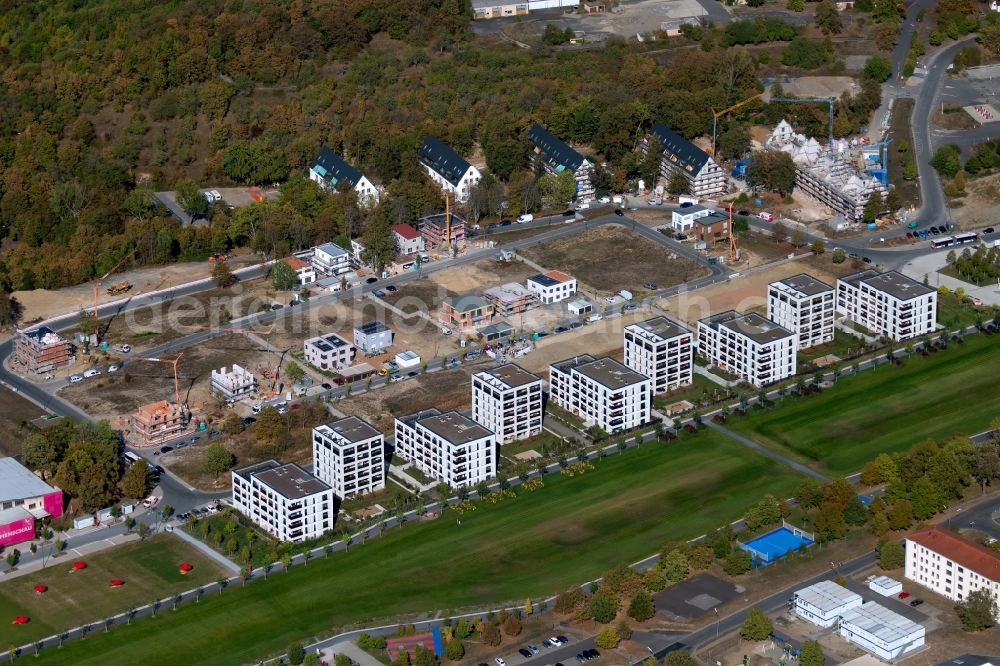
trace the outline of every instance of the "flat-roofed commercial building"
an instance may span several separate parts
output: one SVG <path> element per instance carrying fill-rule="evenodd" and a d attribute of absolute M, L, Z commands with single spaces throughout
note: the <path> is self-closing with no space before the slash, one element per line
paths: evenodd
<path fill-rule="evenodd" d="M 871 601 L 849 611 L 840 621 L 839 633 L 842 637 L 878 658 L 888 661 L 897 659 L 923 645 L 925 641 L 925 628 L 903 616 L 875 602 Z"/>
<path fill-rule="evenodd" d="M 793 596 L 793 606 L 795 614 L 816 625 L 824 628 L 836 625 L 849 610 L 858 608 L 862 605 L 863 601 L 861 596 L 832 581 L 826 580 L 796 591 Z"/>
<path fill-rule="evenodd" d="M 541 433 L 543 413 L 542 398 L 542 378 L 514 364 L 506 364 L 499 367 L 477 373 L 472 376 L 472 419 L 497 435 L 498 442 L 502 444 L 536 435 Z"/>
<path fill-rule="evenodd" d="M 495 477 L 497 468 L 497 447 L 495 433 L 455 411 L 443 413 L 435 407 L 395 419 L 395 453 L 413 464 L 428 476 L 454 487 L 471 486 Z"/>
<path fill-rule="evenodd" d="M 795 333 L 756 313 L 743 314 L 730 310 L 698 321 L 698 349 L 712 364 L 757 386 L 763 386 L 794 375 L 796 371 L 796 352 L 797 346 Z"/>
<path fill-rule="evenodd" d="M 834 339 L 835 299 L 836 292 L 834 288 L 810 275 L 803 273 L 768 284 L 768 318 L 787 329 L 797 334 L 798 348 L 803 349 L 830 342 Z"/>
<path fill-rule="evenodd" d="M 629 368 L 650 378 L 653 394 L 660 394 L 692 383 L 693 365 L 694 336 L 691 330 L 676 321 L 663 316 L 659 316 L 624 327 L 624 362 Z"/>
<path fill-rule="evenodd" d="M 632 429 L 650 420 L 652 392 L 650 379 L 609 357 L 597 359 L 589 355 L 581 355 L 550 365 L 550 399 L 558 406 L 580 417 L 589 426 L 596 425 L 609 434 Z"/>
<path fill-rule="evenodd" d="M 333 528 L 336 513 L 334 492 L 331 487 L 294 463 L 280 463 L 271 459 L 232 471 L 233 499 L 234 507 L 279 541 L 298 542 L 319 537 Z"/>
<path fill-rule="evenodd" d="M 338 497 L 347 498 L 377 491 L 385 487 L 385 456 L 384 435 L 365 420 L 351 416 L 313 428 L 313 471 L 318 478 L 331 486 Z"/>

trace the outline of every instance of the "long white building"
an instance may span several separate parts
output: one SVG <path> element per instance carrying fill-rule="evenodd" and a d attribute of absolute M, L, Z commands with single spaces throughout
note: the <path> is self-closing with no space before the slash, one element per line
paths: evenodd
<path fill-rule="evenodd" d="M 857 608 L 848 611 L 839 623 L 839 635 L 864 650 L 885 661 L 895 660 L 925 644 L 925 628 L 903 616 L 870 600 Z"/>
<path fill-rule="evenodd" d="M 936 326 L 937 291 L 895 271 L 883 273 L 868 269 L 837 280 L 836 308 L 839 313 L 879 335 L 898 341 L 914 338 L 934 331 Z"/>
<path fill-rule="evenodd" d="M 549 371 L 550 399 L 557 405 L 582 419 L 587 426 L 597 426 L 609 433 L 625 431 L 649 422 L 651 414 L 652 384 L 650 379 L 609 357 L 597 359 L 590 355 L 581 355 L 550 365 Z"/>
<path fill-rule="evenodd" d="M 847 612 L 853 609 L 861 607 L 863 601 L 861 596 L 832 581 L 824 580 L 795 592 L 793 596 L 793 609 L 796 615 L 818 626 L 826 628 L 836 625 Z"/>
<path fill-rule="evenodd" d="M 698 350 L 714 365 L 756 386 L 763 386 L 794 375 L 796 371 L 796 353 L 797 345 L 795 333 L 756 313 L 743 314 L 730 310 L 698 321 Z"/>
<path fill-rule="evenodd" d="M 452 487 L 471 486 L 490 479 L 496 475 L 498 453 L 495 433 L 455 411 L 443 413 L 435 407 L 395 419 L 395 453 L 413 464 L 424 473 Z"/>
<path fill-rule="evenodd" d="M 428 136 L 423 145 L 418 152 L 418 161 L 430 177 L 444 192 L 453 194 L 458 202 L 463 203 L 467 201 L 472 187 L 479 183 L 481 175 L 478 169 L 470 164 L 450 147 L 435 136 Z"/>
<path fill-rule="evenodd" d="M 543 413 L 542 396 L 542 378 L 514 364 L 507 364 L 472 375 L 472 419 L 495 434 L 499 443 L 503 444 L 541 434 Z"/>
<path fill-rule="evenodd" d="M 313 450 L 313 469 L 317 477 L 331 486 L 338 497 L 346 498 L 378 491 L 385 487 L 385 454 L 384 435 L 365 420 L 352 416 L 315 427 L 312 434 Z"/>
<path fill-rule="evenodd" d="M 689 328 L 667 317 L 659 316 L 624 327 L 624 363 L 631 369 L 651 379 L 652 390 L 653 394 L 664 393 L 692 383 L 693 369 L 694 335 Z"/>
<path fill-rule="evenodd" d="M 340 156 L 327 147 L 323 147 L 309 168 L 309 177 L 324 189 L 329 190 L 335 190 L 339 186 L 348 188 L 355 191 L 359 205 L 367 207 L 378 203 L 381 192 L 362 172 L 349 164 Z"/>
<path fill-rule="evenodd" d="M 646 150 L 658 150 L 661 154 L 661 176 L 668 181 L 673 172 L 680 172 L 687 178 L 689 185 L 689 194 L 699 197 L 713 198 L 728 191 L 728 180 L 725 171 L 704 151 L 659 121 L 655 121 L 646 139 Z"/>
<path fill-rule="evenodd" d="M 835 288 L 804 272 L 769 284 L 768 291 L 768 318 L 797 335 L 799 350 L 830 342 L 834 339 L 835 301 Z"/>
<path fill-rule="evenodd" d="M 1000 601 L 1000 554 L 990 549 L 960 537 L 952 531 L 935 526 L 930 526 L 914 532 L 905 538 L 905 577 L 953 601 L 961 601 L 967 598 L 969 593 L 986 588 Z"/>
<path fill-rule="evenodd" d="M 328 371 L 340 370 L 351 365 L 355 355 L 356 348 L 337 334 L 330 333 L 305 340 L 303 344 L 304 359 L 308 363 L 318 369 Z"/>
<path fill-rule="evenodd" d="M 337 509 L 333 489 L 327 484 L 307 472 L 295 463 L 280 463 L 271 459 L 232 471 L 233 506 L 277 540 L 295 542 L 316 538 L 333 528 Z"/>

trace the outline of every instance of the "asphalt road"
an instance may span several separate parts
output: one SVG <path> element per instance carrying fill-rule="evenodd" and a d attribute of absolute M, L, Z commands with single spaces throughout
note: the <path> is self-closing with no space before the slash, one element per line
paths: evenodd
<path fill-rule="evenodd" d="M 948 520 L 946 524 L 950 527 L 975 529 L 982 532 L 995 539 L 1000 539 L 1000 526 L 993 516 L 1000 511 L 1000 498 L 999 498 L 959 513 Z"/>

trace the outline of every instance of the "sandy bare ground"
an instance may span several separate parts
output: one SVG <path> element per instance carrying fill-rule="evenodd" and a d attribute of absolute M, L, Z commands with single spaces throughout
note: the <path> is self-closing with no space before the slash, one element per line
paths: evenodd
<path fill-rule="evenodd" d="M 537 270 L 520 261 L 500 262 L 493 259 L 488 259 L 465 266 L 453 268 L 434 274 L 428 279 L 449 291 L 457 293 L 464 293 L 469 292 L 480 293 L 484 290 L 492 287 L 511 282 L 522 283 L 529 277 L 537 274 Z"/>
<path fill-rule="evenodd" d="M 1000 174 L 995 174 L 988 176 L 968 180 L 966 190 L 968 194 L 962 198 L 962 206 L 952 209 L 953 219 L 960 228 L 973 228 L 988 225 L 994 225 L 1000 215 Z"/>

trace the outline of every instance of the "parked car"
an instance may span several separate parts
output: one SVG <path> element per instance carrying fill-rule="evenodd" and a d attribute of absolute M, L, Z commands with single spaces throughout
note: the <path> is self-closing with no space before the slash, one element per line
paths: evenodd
<path fill-rule="evenodd" d="M 385 291 L 390 293 L 394 293 L 398 291 L 397 287 L 393 285 L 388 285 L 385 287 Z"/>
<path fill-rule="evenodd" d="M 562 213 L 563 218 L 564 217 L 575 217 L 576 213 L 576 211 L 572 209 L 568 209 Z"/>
<path fill-rule="evenodd" d="M 252 406 L 251 410 L 253 414 L 259 414 L 262 408 L 262 404 L 258 403 Z"/>
<path fill-rule="evenodd" d="M 687 236 L 685 234 L 681 233 L 677 233 L 675 234 L 674 234 L 673 238 L 678 241 L 683 241 L 687 240 Z"/>
<path fill-rule="evenodd" d="M 929 230 L 931 234 L 937 235 L 940 234 L 940 229 L 936 226 L 932 226 Z"/>
<path fill-rule="evenodd" d="M 616 216 L 622 216 L 625 214 L 624 213 L 621 208 L 616 208 L 614 212 Z"/>
<path fill-rule="evenodd" d="M 526 647 L 531 651 L 532 654 L 538 654 L 539 650 L 538 646 L 534 644 L 530 644 Z"/>
<path fill-rule="evenodd" d="M 993 227 L 989 227 L 985 229 L 984 229 L 982 233 L 985 234 L 991 234 L 995 232 L 995 230 Z"/>
<path fill-rule="evenodd" d="M 546 639 L 541 642 L 541 646 L 544 648 L 548 649 L 554 647 L 555 643 L 554 645 L 549 639 Z"/>
<path fill-rule="evenodd" d="M 115 364 L 111 364 L 107 369 L 108 374 L 109 373 L 113 373 L 118 371 L 119 367 L 119 366 Z"/>
<path fill-rule="evenodd" d="M 88 378 L 100 375 L 101 371 L 95 368 L 92 368 L 87 370 L 83 373 L 83 377 Z"/>
<path fill-rule="evenodd" d="M 419 373 L 416 371 L 409 371 L 411 372 L 407 373 L 407 377 L 411 377 L 410 378 L 418 376 Z"/>
<path fill-rule="evenodd" d="M 125 354 L 130 353 L 131 349 L 130 345 L 126 344 L 124 344 L 119 347 L 120 352 Z"/>
<path fill-rule="evenodd" d="M 745 210 L 739 210 L 737 214 L 744 217 L 749 217 L 750 215 L 749 211 Z"/>
<path fill-rule="evenodd" d="M 570 323 L 569 328 L 572 329 L 576 329 L 581 327 L 583 323 L 579 321 L 575 321 Z"/>
<path fill-rule="evenodd" d="M 500 221 L 500 226 L 503 227 L 510 226 L 513 224 L 512 220 L 508 219 L 504 219 Z"/>
<path fill-rule="evenodd" d="M 867 264 L 871 264 L 872 262 L 871 258 L 870 258 L 866 256 L 864 257 L 862 257 L 862 261 Z"/>
<path fill-rule="evenodd" d="M 486 228 L 487 232 L 488 232 L 494 229 L 498 226 L 497 223 L 489 223 Z"/>
<path fill-rule="evenodd" d="M 379 280 L 375 277 L 368 277 L 366 280 L 366 284 L 372 284 L 377 282 Z"/>
<path fill-rule="evenodd" d="M 524 224 L 532 222 L 534 218 L 533 214 L 528 213 L 518 216 L 517 221 L 518 224 Z"/>
<path fill-rule="evenodd" d="M 279 303 L 276 303 L 271 306 L 271 310 L 273 311 L 277 311 L 278 310 L 283 309 L 283 305 Z"/>
<path fill-rule="evenodd" d="M 561 326 L 556 326 L 554 329 L 554 333 L 558 334 L 567 332 L 569 329 L 565 327 L 560 325 Z"/>
<path fill-rule="evenodd" d="M 907 232 L 906 234 L 906 238 L 909 240 L 913 240 L 914 238 L 914 233 L 912 232 Z"/>
<path fill-rule="evenodd" d="M 250 425 L 254 423 L 255 423 L 256 419 L 255 418 L 251 416 L 247 416 L 242 419 L 243 424 L 246 425 Z"/>
<path fill-rule="evenodd" d="M 496 657 L 495 660 L 494 660 L 497 666 L 506 666 L 506 662 L 505 661 L 502 657 Z"/>
<path fill-rule="evenodd" d="M 617 302 L 617 295 L 613 295 L 605 297 L 605 301 L 610 304 L 613 304 Z"/>
<path fill-rule="evenodd" d="M 560 644 L 566 644 L 570 641 L 569 640 L 566 636 L 562 635 L 560 635 L 556 637 L 559 640 Z"/>
<path fill-rule="evenodd" d="M 578 653 L 575 657 L 576 661 L 579 663 L 583 663 L 587 661 L 586 657 L 582 653 Z"/>
<path fill-rule="evenodd" d="M 379 298 L 384 298 L 386 294 L 383 290 L 379 289 L 372 292 L 374 296 L 378 297 Z"/>
<path fill-rule="evenodd" d="M 83 377 L 79 375 L 71 375 L 69 378 L 69 383 L 77 383 L 82 381 Z"/>
<path fill-rule="evenodd" d="M 652 291 L 657 291 L 658 287 L 655 283 L 651 282 L 647 282 L 643 285 L 645 289 Z"/>
<path fill-rule="evenodd" d="M 916 607 L 923 604 L 923 600 L 918 598 L 911 601 L 910 604 L 911 607 Z"/>
<path fill-rule="evenodd" d="M 633 302 L 628 302 L 623 308 L 624 311 L 633 311 L 637 309 L 638 308 L 638 304 Z"/>
<path fill-rule="evenodd" d="M 330 390 L 334 387 L 330 384 L 331 383 L 325 382 L 321 384 L 321 388 L 325 390 Z"/>
<path fill-rule="evenodd" d="M 584 652 L 586 656 L 587 654 L 589 660 L 596 659 L 600 657 L 600 652 L 596 649 L 590 649 Z"/>
<path fill-rule="evenodd" d="M 518 653 L 522 656 L 526 658 L 529 658 L 533 656 L 532 652 L 525 648 L 518 649 Z"/>
<path fill-rule="evenodd" d="M 164 454 L 169 452 L 173 450 L 173 447 L 172 447 L 168 445 L 166 446 L 162 446 L 159 451 L 159 452 Z"/>
<path fill-rule="evenodd" d="M 679 208 L 688 208 L 694 205 L 692 202 L 685 202 L 680 204 Z"/>
<path fill-rule="evenodd" d="M 898 594 L 898 598 L 901 599 L 905 599 L 911 596 L 910 593 L 903 591 Z"/>

